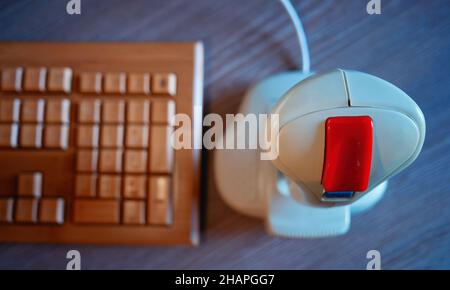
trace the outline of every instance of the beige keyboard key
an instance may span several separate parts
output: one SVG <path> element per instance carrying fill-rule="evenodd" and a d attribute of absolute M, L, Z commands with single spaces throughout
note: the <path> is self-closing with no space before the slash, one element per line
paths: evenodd
<path fill-rule="evenodd" d="M 123 224 L 141 225 L 146 223 L 146 215 L 145 210 L 146 206 L 144 201 L 133 201 L 127 200 L 123 202 Z"/>
<path fill-rule="evenodd" d="M 102 149 L 100 152 L 100 164 L 99 168 L 100 172 L 105 173 L 118 173 L 122 172 L 122 158 L 123 152 L 122 150 L 110 149 Z"/>
<path fill-rule="evenodd" d="M 119 201 L 115 200 L 88 200 L 90 199 L 83 200 L 79 199 L 74 202 L 74 223 L 100 224 L 118 224 L 120 221 L 120 205 Z"/>
<path fill-rule="evenodd" d="M 18 181 L 18 195 L 22 197 L 34 197 L 39 198 L 42 194 L 43 180 L 43 176 L 41 172 L 25 172 L 27 173 L 23 173 L 19 174 Z"/>
<path fill-rule="evenodd" d="M 46 88 L 47 68 L 43 67 L 30 67 L 25 69 L 24 84 L 24 91 L 29 92 L 46 92 Z"/>
<path fill-rule="evenodd" d="M 124 180 L 124 190 L 123 194 L 124 198 L 137 199 L 145 199 L 147 194 L 147 182 L 146 175 L 125 175 Z"/>
<path fill-rule="evenodd" d="M 21 117 L 21 122 L 39 123 L 44 121 L 45 100 L 41 99 L 33 100 L 27 99 L 29 100 L 25 100 L 22 102 Z"/>
<path fill-rule="evenodd" d="M 48 124 L 45 126 L 44 135 L 44 145 L 46 148 L 66 150 L 69 146 L 69 126 L 67 125 L 58 125 Z"/>
<path fill-rule="evenodd" d="M 119 175 L 100 175 L 99 180 L 99 197 L 104 198 L 120 198 L 121 192 L 121 176 Z"/>
<path fill-rule="evenodd" d="M 150 75 L 147 73 L 130 73 L 128 76 L 128 93 L 133 94 L 141 94 L 146 95 L 150 94 Z"/>
<path fill-rule="evenodd" d="M 172 223 L 171 198 L 171 178 L 164 176 L 152 176 L 149 180 L 149 186 L 150 196 L 148 200 L 148 208 L 147 219 L 148 223 L 158 225 L 168 225 Z"/>
<path fill-rule="evenodd" d="M 173 100 L 163 99 L 159 99 L 154 101 L 153 101 L 151 105 L 152 109 L 151 115 L 152 123 L 165 124 L 172 126 L 174 125 L 175 110 L 176 110 L 175 106 L 175 102 Z"/>
<path fill-rule="evenodd" d="M 98 151 L 96 150 L 78 150 L 77 155 L 77 171 L 80 172 L 96 172 L 98 167 Z"/>
<path fill-rule="evenodd" d="M 20 100 L 18 99 L 2 99 L 4 100 L 0 100 L 0 121 L 3 122 L 19 122 L 20 110 Z"/>
<path fill-rule="evenodd" d="M 15 148 L 17 147 L 18 143 L 19 128 L 17 124 L 0 124 L 0 147 Z"/>
<path fill-rule="evenodd" d="M 45 110 L 46 122 L 49 123 L 69 123 L 70 121 L 70 100 L 66 99 L 52 99 L 47 101 L 46 109 Z"/>
<path fill-rule="evenodd" d="M 125 153 L 125 170 L 123 170 L 127 173 L 145 173 L 147 168 L 147 159 L 148 159 L 147 155 L 148 155 L 146 150 L 126 150 Z"/>
<path fill-rule="evenodd" d="M 150 101 L 146 100 L 130 100 L 127 104 L 127 123 L 143 124 L 147 124 L 150 120 Z"/>
<path fill-rule="evenodd" d="M 102 74 L 99 72 L 82 72 L 80 76 L 80 92 L 83 93 L 96 94 L 100 94 L 102 91 Z"/>
<path fill-rule="evenodd" d="M 99 141 L 100 129 L 98 125 L 78 125 L 77 132 L 77 146 L 79 147 L 92 148 L 97 148 L 99 145 Z"/>
<path fill-rule="evenodd" d="M 103 125 L 101 129 L 101 147 L 119 148 L 123 147 L 124 141 L 124 126 L 122 125 Z"/>
<path fill-rule="evenodd" d="M 60 224 L 64 223 L 64 198 L 45 198 L 40 200 L 39 211 L 39 223 Z"/>
<path fill-rule="evenodd" d="M 146 148 L 148 147 L 149 137 L 149 127 L 146 125 L 127 125 L 126 130 L 126 146 L 130 148 Z"/>
<path fill-rule="evenodd" d="M 68 94 L 71 92 L 72 86 L 72 77 L 73 73 L 71 68 L 63 67 L 54 67 L 49 69 L 48 76 L 48 84 L 47 82 L 48 91 L 58 93 L 63 93 Z"/>
<path fill-rule="evenodd" d="M 103 103 L 102 117 L 102 121 L 105 123 L 111 123 L 116 124 L 123 123 L 125 119 L 124 117 L 125 115 L 125 102 L 120 100 L 108 100 Z"/>
<path fill-rule="evenodd" d="M 20 198 L 16 200 L 15 218 L 15 222 L 24 223 L 36 223 L 38 220 L 38 212 L 39 200 L 34 198 Z"/>
<path fill-rule="evenodd" d="M 100 122 L 101 110 L 101 101 L 99 100 L 83 100 L 79 102 L 78 111 L 78 122 L 81 123 L 98 123 Z"/>
<path fill-rule="evenodd" d="M 20 92 L 22 91 L 23 79 L 23 68 L 19 67 L 14 67 L 16 68 L 5 68 L 1 70 L 1 90 L 7 92 Z"/>
<path fill-rule="evenodd" d="M 20 128 L 20 146 L 24 148 L 41 148 L 42 144 L 43 126 L 40 124 L 35 125 L 31 124 L 23 124 Z"/>
<path fill-rule="evenodd" d="M 104 93 L 109 94 L 124 94 L 126 91 L 126 74 L 124 73 L 106 73 L 104 79 Z"/>
<path fill-rule="evenodd" d="M 151 131 L 150 158 L 150 165 L 149 170 L 153 173 L 171 173 L 173 168 L 173 159 L 174 151 L 171 145 L 170 139 L 172 131 L 172 127 L 162 126 L 158 126 L 156 125 L 151 127 Z"/>
<path fill-rule="evenodd" d="M 93 174 L 78 174 L 76 177 L 75 189 L 75 193 L 76 197 L 86 197 L 93 198 L 96 196 L 97 188 L 97 176 Z"/>
<path fill-rule="evenodd" d="M 177 79 L 175 74 L 169 73 L 157 73 L 152 76 L 152 91 L 154 94 L 158 94 L 174 96 L 176 95 L 177 85 Z"/>
<path fill-rule="evenodd" d="M 13 221 L 14 203 L 14 199 L 12 198 L 0 198 L 0 223 L 12 223 Z"/>

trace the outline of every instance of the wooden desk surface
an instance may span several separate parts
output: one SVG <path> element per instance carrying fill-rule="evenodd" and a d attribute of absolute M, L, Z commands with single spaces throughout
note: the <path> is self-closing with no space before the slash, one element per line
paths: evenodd
<path fill-rule="evenodd" d="M 426 117 L 427 133 L 424 149 L 417 161 L 405 171 L 391 180 L 387 195 L 374 209 L 353 218 L 350 232 L 343 237 L 312 240 L 287 240 L 267 236 L 262 221 L 239 215 L 227 207 L 217 193 L 212 169 L 214 160 L 211 152 L 205 152 L 204 199 L 204 226 L 202 243 L 198 248 L 180 247 L 110 247 L 67 245 L 28 245 L 0 244 L 0 269 L 65 269 L 65 254 L 70 249 L 80 250 L 82 269 L 267 269 L 344 268 L 365 269 L 367 250 L 378 249 L 382 256 L 382 268 L 450 268 L 450 104 L 450 6 L 448 0 L 414 1 L 405 0 L 389 1 L 382 0 L 382 16 L 370 16 L 366 13 L 364 0 L 295 1 L 305 24 L 311 48 L 313 69 L 319 71 L 340 67 L 365 71 L 379 76 L 404 89 L 421 107 Z M 272 0 L 229 0 L 225 1 L 197 0 L 188 1 L 108 0 L 82 0 L 82 16 L 68 16 L 65 11 L 66 1 L 57 0 L 41 1 L 4 0 L 0 4 L 0 40 L 100 41 L 172 41 L 203 40 L 206 49 L 205 110 L 221 114 L 236 112 L 245 90 L 253 83 L 274 73 L 297 68 L 299 51 L 289 19 L 279 3 Z"/>

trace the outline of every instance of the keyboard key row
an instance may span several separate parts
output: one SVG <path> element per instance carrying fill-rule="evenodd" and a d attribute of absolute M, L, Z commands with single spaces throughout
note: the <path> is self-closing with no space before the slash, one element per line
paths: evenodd
<path fill-rule="evenodd" d="M 177 88 L 177 79 L 175 74 L 169 73 L 156 73 L 152 75 L 148 73 L 135 73 L 113 72 L 102 73 L 100 72 L 83 72 L 80 76 L 80 92 L 87 94 L 126 94 L 124 93 L 133 94 L 151 95 L 149 94 L 175 96 Z"/>
<path fill-rule="evenodd" d="M 19 126 L 16 122 L 11 124 L 0 124 L 0 147 L 9 148 L 17 148 L 17 147 L 29 149 L 45 148 L 52 149 L 61 149 L 66 150 L 69 146 L 69 125 L 56 125 L 48 124 L 44 126 L 43 124 L 24 124 Z"/>
<path fill-rule="evenodd" d="M 81 93 L 90 94 L 136 94 L 151 95 L 149 94 L 175 96 L 177 91 L 177 78 L 175 74 L 171 73 L 155 73 L 151 75 L 148 73 L 100 72 L 81 72 L 79 82 L 79 89 Z M 3 92 L 19 92 L 42 93 L 48 92 L 55 93 L 63 93 L 68 94 L 72 92 L 73 74 L 72 69 L 67 67 L 29 67 L 25 68 L 19 67 L 10 67 L 1 69 L 1 78 L 0 87 Z"/>
<path fill-rule="evenodd" d="M 146 100 L 130 100 L 126 102 L 122 100 L 109 100 L 103 101 L 97 99 L 93 100 L 84 100 L 80 101 L 78 111 L 78 122 L 83 123 L 101 123 L 99 122 L 118 124 L 126 122 L 128 123 L 145 124 L 150 122 L 165 124 L 172 124 L 175 113 L 175 104 L 174 100 L 162 99 L 150 101 Z"/>
<path fill-rule="evenodd" d="M 123 175 L 123 198 L 136 199 L 145 199 L 147 195 L 147 175 Z M 97 196 L 97 181 L 98 177 L 94 174 L 78 174 L 76 178 L 76 190 L 75 195 L 78 197 L 84 197 L 93 198 Z M 99 192 L 98 194 L 100 197 L 109 196 L 110 194 L 104 192 L 105 187 L 104 185 L 99 187 Z M 115 192 L 114 197 L 119 199 L 121 184 L 116 184 L 115 186 L 117 190 Z M 108 182 L 108 178 L 105 179 L 105 175 L 101 175 L 100 178 L 99 185 L 104 184 Z M 119 182 L 121 182 L 121 177 L 118 177 Z"/>
<path fill-rule="evenodd" d="M 1 71 L 1 90 L 7 92 L 22 92 L 42 93 L 46 92 L 63 93 L 70 94 L 72 87 L 72 69 L 65 67 L 55 67 L 51 68 L 43 67 L 29 67 L 25 69 L 18 67 L 12 68 L 3 68 Z"/>
<path fill-rule="evenodd" d="M 126 102 L 122 100 L 109 100 L 103 101 L 98 100 L 86 100 L 80 101 L 78 108 L 78 121 L 81 123 L 125 123 L 123 122 L 141 124 L 150 122 L 164 124 L 172 124 L 175 113 L 175 102 L 167 99 L 161 99 L 152 101 L 144 100 L 131 100 Z M 70 110 L 71 102 L 67 99 L 52 99 L 48 100 L 40 99 L 2 99 L 0 102 L 0 122 L 21 122 L 39 123 L 44 121 L 54 123 L 70 123 Z"/>
<path fill-rule="evenodd" d="M 16 122 L 39 123 L 43 122 L 54 123 L 70 123 L 70 101 L 67 99 L 58 99 L 45 101 L 44 99 L 39 99 L 33 100 L 29 99 L 25 100 L 13 99 L 0 100 L 0 122 Z"/>
<path fill-rule="evenodd" d="M 125 146 L 129 148 L 149 148 L 149 142 L 150 126 L 146 125 L 112 125 L 108 124 L 106 125 L 79 125 L 77 128 L 77 146 L 81 148 L 96 148 L 100 147 L 117 148 L 121 148 Z M 164 137 L 158 129 L 154 129 L 155 138 L 159 138 Z M 156 128 L 155 124 L 154 128 Z"/>
<path fill-rule="evenodd" d="M 57 224 L 64 224 L 64 198 L 44 198 L 40 199 L 34 198 L 20 198 L 16 199 L 10 198 L 0 198 L 0 223 L 11 223 L 15 222 L 20 223 L 34 223 Z"/>
<path fill-rule="evenodd" d="M 86 174 L 82 173 L 77 175 L 76 180 L 76 186 L 75 195 L 79 198 L 93 198 L 97 197 L 101 198 L 118 199 L 122 198 L 129 199 L 146 199 L 148 192 L 153 194 L 154 199 L 158 201 L 166 201 L 170 191 L 170 182 L 171 178 L 168 176 L 151 176 L 147 179 L 147 175 L 142 174 L 138 175 L 133 175 L 103 174 L 99 175 L 93 174 Z"/>
<path fill-rule="evenodd" d="M 123 172 L 128 173 L 146 173 L 146 172 L 170 174 L 172 172 L 173 162 L 173 150 L 167 150 L 167 152 L 157 152 L 158 154 L 153 153 L 156 151 L 150 150 L 150 161 L 149 158 L 149 154 L 147 150 L 135 150 L 101 149 L 100 151 L 96 150 L 79 150 L 77 154 L 77 159 L 76 164 L 78 172 L 96 172 L 98 171 L 104 173 L 119 173 Z"/>

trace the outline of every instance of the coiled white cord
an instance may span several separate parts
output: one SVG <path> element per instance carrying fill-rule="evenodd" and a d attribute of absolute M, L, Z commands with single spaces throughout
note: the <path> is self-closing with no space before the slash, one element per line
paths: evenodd
<path fill-rule="evenodd" d="M 294 26 L 297 36 L 301 51 L 302 63 L 302 70 L 305 74 L 310 72 L 310 56 L 308 44 L 306 34 L 303 25 L 299 16 L 292 4 L 290 0 L 280 0 L 290 17 Z"/>

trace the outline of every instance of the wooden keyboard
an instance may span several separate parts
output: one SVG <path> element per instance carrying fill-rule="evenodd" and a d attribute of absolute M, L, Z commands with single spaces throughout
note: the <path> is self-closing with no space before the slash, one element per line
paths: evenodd
<path fill-rule="evenodd" d="M 144 44 L 106 43 L 90 44 L 64 43 L 0 43 L 0 241 L 64 243 L 125 244 L 199 244 L 198 211 L 200 172 L 200 150 L 174 150 L 171 145 L 171 134 L 174 129 L 174 117 L 177 112 L 187 114 L 194 124 L 201 124 L 203 62 L 203 46 L 198 43 L 160 43 Z M 201 126 L 192 130 L 192 140 L 201 140 Z"/>

